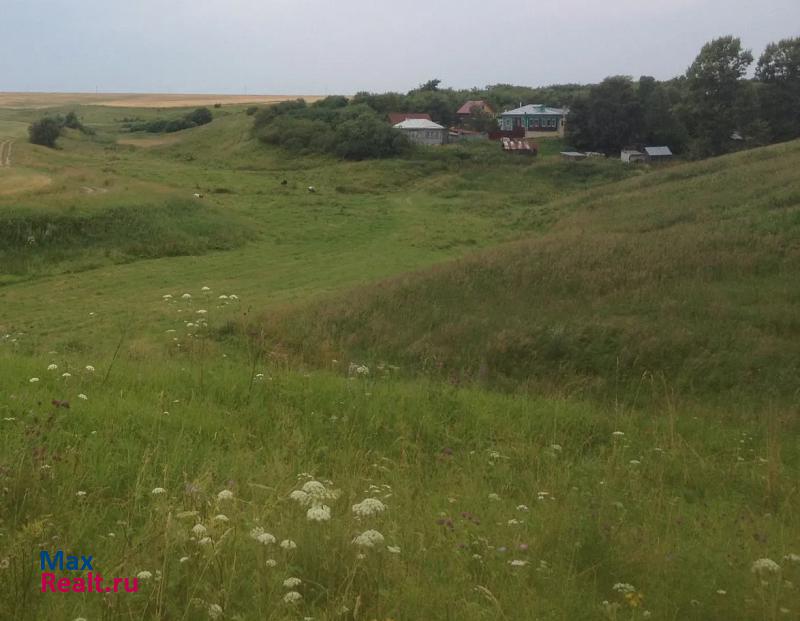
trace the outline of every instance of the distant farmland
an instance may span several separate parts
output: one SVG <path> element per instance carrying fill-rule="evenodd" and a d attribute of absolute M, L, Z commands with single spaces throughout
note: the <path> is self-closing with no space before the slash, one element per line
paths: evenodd
<path fill-rule="evenodd" d="M 225 95 L 203 94 L 153 94 L 131 93 L 38 93 L 12 92 L 0 92 L 0 108 L 44 108 L 71 105 L 94 105 L 115 107 L 164 108 L 174 107 L 209 106 L 218 103 L 223 105 L 262 104 L 276 103 L 300 97 L 310 101 L 320 100 L 320 96 L 296 95 Z"/>

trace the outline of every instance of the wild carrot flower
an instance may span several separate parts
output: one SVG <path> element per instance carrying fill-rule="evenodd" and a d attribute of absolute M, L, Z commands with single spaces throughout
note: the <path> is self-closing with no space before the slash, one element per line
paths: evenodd
<path fill-rule="evenodd" d="M 206 536 L 207 537 L 204 537 L 198 541 L 198 545 L 202 546 L 206 546 L 212 544 L 212 540 L 210 537 Z"/>
<path fill-rule="evenodd" d="M 359 517 L 368 517 L 385 511 L 387 507 L 381 500 L 374 498 L 366 498 L 359 503 L 352 505 L 352 512 Z"/>
<path fill-rule="evenodd" d="M 524 566 L 528 564 L 528 560 L 520 560 L 517 559 L 509 561 L 510 566 L 519 567 Z"/>
<path fill-rule="evenodd" d="M 272 568 L 276 566 L 277 566 L 277 561 L 276 561 L 273 559 L 267 559 L 266 564 L 266 566 Z"/>
<path fill-rule="evenodd" d="M 259 542 L 265 545 L 272 544 L 276 542 L 276 538 L 271 534 L 267 532 L 261 527 L 254 527 L 250 533 L 250 537 Z"/>
<path fill-rule="evenodd" d="M 221 618 L 223 614 L 223 610 L 221 606 L 217 604 L 210 604 L 208 608 L 208 614 L 211 619 L 215 620 Z"/>
<path fill-rule="evenodd" d="M 331 513 L 330 508 L 326 505 L 315 505 L 308 509 L 307 514 L 307 519 L 310 521 L 315 521 L 319 522 L 328 521 L 331 519 Z"/>
<path fill-rule="evenodd" d="M 612 431 L 612 436 L 619 437 L 621 437 L 625 435 L 625 433 L 621 431 L 614 431 L 613 433 Z"/>
<path fill-rule="evenodd" d="M 235 497 L 232 491 L 226 489 L 221 491 L 220 491 L 217 496 L 218 500 L 223 501 L 227 500 L 231 500 Z"/>
<path fill-rule="evenodd" d="M 85 497 L 87 494 L 88 493 L 82 490 L 81 490 L 76 493 L 76 495 L 80 498 Z"/>
<path fill-rule="evenodd" d="M 294 591 L 290 591 L 284 595 L 283 600 L 286 603 L 297 603 L 302 599 L 302 595 L 298 592 Z"/>
<path fill-rule="evenodd" d="M 213 523 L 214 522 L 218 522 L 225 523 L 229 522 L 229 518 L 226 515 L 222 514 L 218 514 L 212 518 Z"/>
<path fill-rule="evenodd" d="M 54 371 L 58 369 L 58 367 L 56 364 L 52 363 L 49 366 L 48 364 L 47 370 L 52 371 Z"/>
<path fill-rule="evenodd" d="M 283 586 L 286 588 L 292 589 L 298 586 L 302 583 L 301 579 L 294 577 L 290 577 L 283 581 Z"/>
<path fill-rule="evenodd" d="M 297 548 L 297 545 L 293 540 L 287 539 L 280 541 L 280 547 L 286 550 L 292 550 Z"/>
<path fill-rule="evenodd" d="M 201 291 L 206 292 L 211 291 L 210 287 L 207 286 L 203 286 L 201 289 Z"/>
<path fill-rule="evenodd" d="M 80 393 L 79 395 L 78 393 L 78 398 L 83 400 L 87 400 L 88 398 L 86 394 Z"/>
<path fill-rule="evenodd" d="M 191 294 L 187 293 L 183 293 L 181 297 L 185 300 L 191 299 Z"/>
<path fill-rule="evenodd" d="M 393 554 L 400 554 L 402 549 L 398 546 L 387 546 L 387 551 Z"/>
<path fill-rule="evenodd" d="M 784 560 L 795 563 L 800 563 L 800 555 L 799 555 L 795 553 L 789 553 L 783 557 L 783 561 Z"/>
<path fill-rule="evenodd" d="M 384 538 L 382 534 L 376 530 L 371 529 L 362 533 L 353 539 L 354 544 L 361 547 L 370 547 L 370 548 L 384 544 Z"/>
<path fill-rule="evenodd" d="M 138 580 L 148 580 L 152 578 L 152 573 L 148 571 L 144 570 L 140 571 L 137 575 Z"/>
<path fill-rule="evenodd" d="M 31 383 L 36 383 L 40 381 L 38 377 L 33 377 L 29 379 L 30 384 Z"/>
<path fill-rule="evenodd" d="M 71 373 L 67 372 L 65 372 L 61 374 L 63 378 L 68 378 L 72 376 Z"/>
<path fill-rule="evenodd" d="M 88 372 L 95 372 L 95 367 L 91 365 L 86 365 L 84 369 Z"/>
<path fill-rule="evenodd" d="M 166 489 L 161 487 L 156 487 L 151 491 L 151 495 L 161 495 L 166 494 Z"/>
<path fill-rule="evenodd" d="M 201 536 L 206 534 L 207 533 L 207 529 L 203 524 L 199 523 L 198 522 L 191 530 L 192 533 L 197 536 Z"/>
<path fill-rule="evenodd" d="M 774 561 L 768 558 L 763 558 L 761 559 L 756 559 L 751 566 L 751 571 L 755 574 L 762 576 L 766 574 L 772 574 L 780 572 L 780 566 Z"/>

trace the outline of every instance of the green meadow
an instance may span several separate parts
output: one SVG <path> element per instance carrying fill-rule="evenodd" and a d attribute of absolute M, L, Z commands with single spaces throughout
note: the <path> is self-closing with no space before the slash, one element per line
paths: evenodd
<path fill-rule="evenodd" d="M 543 142 L 539 159 L 508 156 L 494 143 L 463 143 L 387 160 L 356 162 L 294 155 L 254 141 L 245 107 L 224 106 L 209 125 L 170 134 L 128 134 L 124 123 L 180 115 L 187 111 L 82 106 L 77 111 L 94 136 L 69 130 L 55 151 L 26 143 L 25 132 L 42 110 L 0 109 L 0 142 L 12 139 L 11 164 L 0 172 L 0 619 L 178 619 L 453 620 L 780 620 L 800 616 L 800 141 L 697 162 L 629 168 L 614 160 L 561 161 L 561 142 Z M 43 593 L 39 553 L 93 555 L 95 575 L 137 579 L 137 593 Z"/>

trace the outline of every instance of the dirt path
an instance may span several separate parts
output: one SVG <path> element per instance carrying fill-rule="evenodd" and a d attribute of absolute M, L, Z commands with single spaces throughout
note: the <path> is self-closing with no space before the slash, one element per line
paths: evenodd
<path fill-rule="evenodd" d="M 11 153 L 13 142 L 13 140 L 7 140 L 3 141 L 0 141 L 0 167 L 10 167 L 11 163 Z"/>

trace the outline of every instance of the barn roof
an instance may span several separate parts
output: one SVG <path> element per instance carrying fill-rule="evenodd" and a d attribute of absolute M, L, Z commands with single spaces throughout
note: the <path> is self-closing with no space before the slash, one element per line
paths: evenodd
<path fill-rule="evenodd" d="M 645 147 L 644 149 L 647 155 L 652 157 L 669 156 L 673 155 L 670 149 L 666 146 L 657 146 L 655 147 Z"/>
<path fill-rule="evenodd" d="M 444 127 L 428 119 L 408 119 L 394 125 L 394 128 L 399 129 L 445 129 Z"/>

